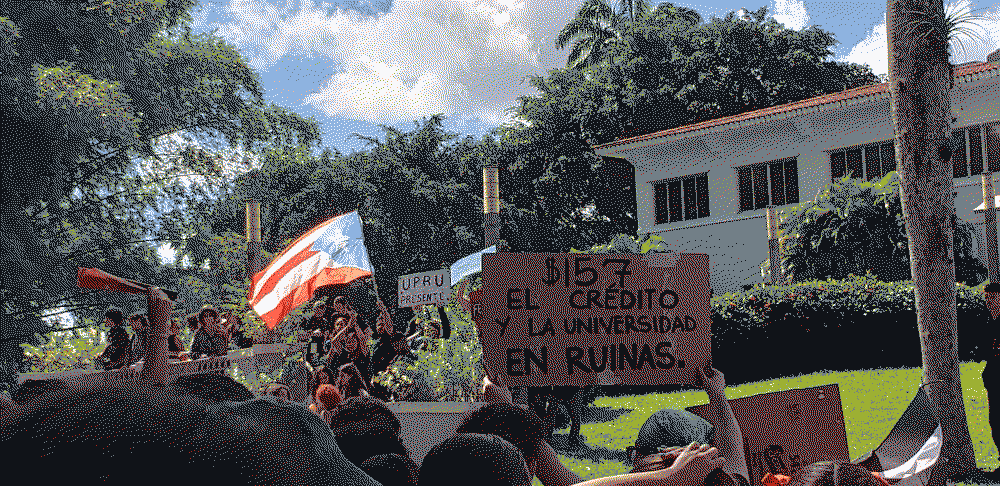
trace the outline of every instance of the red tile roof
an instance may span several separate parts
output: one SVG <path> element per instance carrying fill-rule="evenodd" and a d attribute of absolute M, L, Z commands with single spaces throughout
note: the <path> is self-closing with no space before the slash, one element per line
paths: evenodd
<path fill-rule="evenodd" d="M 870 96 L 887 95 L 889 90 L 888 83 L 880 83 L 799 101 L 730 116 L 697 123 L 593 146 L 594 149 L 608 148 L 635 142 L 691 132 L 773 115 L 781 114 Z M 956 66 L 954 74 L 957 81 L 962 82 L 967 82 L 977 78 L 985 72 L 997 69 L 997 64 L 978 63 L 968 65 Z"/>

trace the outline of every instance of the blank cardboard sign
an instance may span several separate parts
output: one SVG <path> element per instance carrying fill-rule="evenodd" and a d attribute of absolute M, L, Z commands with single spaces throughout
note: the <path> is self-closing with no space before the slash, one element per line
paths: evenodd
<path fill-rule="evenodd" d="M 768 393 L 731 400 L 730 403 L 742 433 L 751 485 L 758 485 L 766 473 L 794 476 L 801 467 L 819 461 L 849 461 L 845 425 L 838 384 L 832 384 L 817 387 Z M 713 422 L 711 407 L 707 404 L 687 408 L 687 410 Z"/>

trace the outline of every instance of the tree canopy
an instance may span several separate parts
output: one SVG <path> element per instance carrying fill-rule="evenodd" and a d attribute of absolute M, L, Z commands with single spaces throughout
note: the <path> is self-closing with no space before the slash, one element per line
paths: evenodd
<path fill-rule="evenodd" d="M 320 141 L 316 122 L 265 102 L 258 78 L 237 50 L 212 34 L 192 34 L 189 13 L 195 0 L 47 1 L 43 2 L 3 2 L 0 6 L 0 83 L 6 94 L 0 98 L 0 122 L 5 150 L 0 151 L 0 173 L 3 179 L 0 249 L 9 263 L 0 277 L 5 323 L 1 349 L 4 379 L 10 380 L 21 357 L 17 345 L 48 329 L 42 318 L 51 309 L 90 309 L 107 306 L 93 294 L 82 293 L 73 287 L 74 266 L 99 266 L 104 270 L 166 286 L 177 286 L 177 274 L 164 273 L 155 254 L 157 217 L 164 197 L 178 196 L 178 177 L 217 172 L 219 160 L 189 148 L 167 157 L 156 149 L 163 136 L 183 133 L 211 151 L 237 147 L 249 152 L 266 145 L 291 141 L 312 146 Z"/>

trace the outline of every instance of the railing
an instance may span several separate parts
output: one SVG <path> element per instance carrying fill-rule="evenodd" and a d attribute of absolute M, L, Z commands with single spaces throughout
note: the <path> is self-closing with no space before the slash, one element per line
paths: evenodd
<path fill-rule="evenodd" d="M 251 370 L 255 377 L 261 362 L 268 358 L 279 358 L 290 352 L 303 348 L 306 344 L 256 344 L 249 348 L 231 351 L 224 356 L 205 358 L 189 361 L 169 360 L 167 375 L 171 377 L 213 371 L 227 370 L 231 365 L 235 364 L 243 370 Z M 102 380 L 109 372 L 101 370 L 71 370 L 62 372 L 46 373 L 30 373 L 20 374 L 18 380 L 19 384 L 27 380 L 37 380 L 82 377 L 86 380 Z M 129 367 L 137 372 L 141 371 L 144 361 L 139 361 Z"/>

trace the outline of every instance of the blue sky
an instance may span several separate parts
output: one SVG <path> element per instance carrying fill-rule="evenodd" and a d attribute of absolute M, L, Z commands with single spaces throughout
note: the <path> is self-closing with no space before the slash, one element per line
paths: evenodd
<path fill-rule="evenodd" d="M 237 47 L 261 75 L 267 100 L 317 118 L 323 132 L 323 144 L 347 153 L 364 148 L 364 143 L 351 137 L 354 132 L 369 136 L 380 136 L 379 123 L 410 131 L 414 120 L 440 112 L 448 116 L 447 129 L 463 134 L 480 135 L 501 123 L 518 96 L 535 92 L 523 79 L 527 74 L 544 74 L 550 68 L 564 66 L 568 50 L 556 50 L 553 40 L 584 0 L 345 0 L 335 4 L 308 0 L 203 0 L 195 11 L 197 30 L 213 31 Z M 759 0 L 721 1 L 697 0 L 701 3 L 674 2 L 696 9 L 706 18 L 745 8 L 752 11 L 766 4 L 774 18 L 795 30 L 815 25 L 834 33 L 839 43 L 835 48 L 835 58 L 870 64 L 877 74 L 886 72 L 885 10 L 887 2 L 866 0 L 838 1 Z M 981 60 L 1000 45 L 1000 17 L 997 3 L 979 3 L 963 0 L 945 2 L 947 8 L 967 9 L 978 15 L 982 40 L 965 39 L 966 52 L 956 48 L 953 61 Z"/>
<path fill-rule="evenodd" d="M 339 3 L 322 3 L 310 0 L 201 0 L 194 13 L 197 31 L 213 31 L 235 46 L 260 74 L 267 100 L 319 120 L 325 146 L 347 153 L 365 148 L 364 142 L 351 136 L 352 132 L 371 137 L 381 137 L 380 123 L 408 132 L 420 118 L 444 112 L 446 129 L 465 135 L 480 136 L 506 119 L 518 96 L 536 93 L 523 77 L 530 74 L 544 75 L 551 68 L 565 66 L 568 50 L 556 50 L 553 39 L 575 14 L 584 0 L 343 0 Z M 674 2 L 698 10 L 705 19 L 741 9 L 755 10 L 766 4 L 770 14 L 790 28 L 800 29 L 815 25 L 833 33 L 840 43 L 834 47 L 834 58 L 872 65 L 875 74 L 886 74 L 885 0 L 818 1 L 782 0 L 696 0 L 701 3 Z M 945 0 L 946 10 L 972 11 L 977 17 L 979 39 L 963 38 L 965 49 L 953 48 L 953 63 L 981 60 L 1000 46 L 1000 4 Z M 165 246 L 159 249 L 164 261 L 173 261 L 173 252 Z M 183 144 L 175 135 L 171 141 Z"/>

